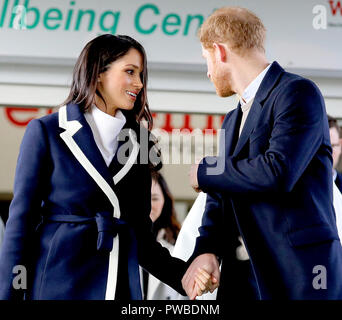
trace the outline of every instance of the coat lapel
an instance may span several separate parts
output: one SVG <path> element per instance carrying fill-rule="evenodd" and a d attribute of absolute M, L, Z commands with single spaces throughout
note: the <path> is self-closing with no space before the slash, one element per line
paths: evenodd
<path fill-rule="evenodd" d="M 115 185 L 119 183 L 129 171 L 136 162 L 139 152 L 140 146 L 137 140 L 137 136 L 134 130 L 130 128 L 128 129 L 123 132 L 127 132 L 129 138 L 127 142 L 120 141 L 117 151 L 110 165 L 111 172 L 114 172 L 113 179 Z M 129 150 L 129 155 L 124 157 L 121 148 L 124 148 L 124 150 Z M 127 145 L 128 148 L 126 148 L 126 143 Z"/>
<path fill-rule="evenodd" d="M 68 120 L 77 120 L 82 127 L 73 135 L 74 140 L 87 158 L 96 169 L 103 177 L 112 188 L 114 186 L 113 182 L 112 177 L 104 160 L 100 151 L 97 146 L 91 129 L 88 123 L 78 105 L 68 105 L 67 110 Z"/>
<path fill-rule="evenodd" d="M 66 130 L 60 134 L 60 135 L 72 153 L 87 172 L 94 180 L 106 195 L 112 204 L 114 209 L 114 217 L 120 218 L 120 208 L 118 199 L 113 190 L 114 184 L 113 180 L 100 152 L 97 147 L 90 128 L 83 114 L 77 105 L 69 105 L 60 108 L 59 113 L 59 126 Z"/>
<path fill-rule="evenodd" d="M 272 64 L 261 83 L 259 88 L 255 96 L 254 101 L 252 105 L 248 115 L 243 129 L 237 143 L 236 147 L 234 151 L 233 156 L 237 156 L 244 146 L 248 141 L 249 137 L 253 131 L 257 124 L 261 113 L 263 104 L 265 100 L 273 89 L 277 83 L 284 70 L 275 60 Z"/>
<path fill-rule="evenodd" d="M 237 108 L 235 109 L 230 117 L 227 122 L 224 129 L 225 129 L 224 134 L 225 138 L 223 141 L 223 145 L 220 146 L 220 152 L 223 152 L 228 154 L 226 155 L 230 155 L 234 152 L 234 147 L 238 138 L 238 130 L 242 113 L 240 107 L 240 103 L 239 103 Z"/>
<path fill-rule="evenodd" d="M 118 151 L 124 144 L 128 143 L 128 149 L 130 152 L 129 156 L 122 160 L 125 161 L 119 161 L 117 151 L 108 169 L 100 151 L 97 146 L 90 127 L 78 105 L 70 105 L 67 106 L 67 123 L 75 123 L 72 121 L 77 121 L 80 125 L 79 129 L 74 132 L 71 132 L 74 140 L 85 156 L 98 172 L 106 181 L 112 189 L 128 172 L 136 161 L 139 151 L 139 145 L 135 131 L 129 127 L 129 121 L 127 121 L 124 128 L 129 138 L 127 142 L 121 141 L 119 142 Z"/>
<path fill-rule="evenodd" d="M 234 156 L 238 155 L 241 150 L 248 140 L 250 135 L 255 127 L 259 118 L 261 111 L 262 107 L 259 102 L 254 100 L 248 115 L 240 136 L 237 142 L 237 144 L 235 149 L 233 155 Z"/>

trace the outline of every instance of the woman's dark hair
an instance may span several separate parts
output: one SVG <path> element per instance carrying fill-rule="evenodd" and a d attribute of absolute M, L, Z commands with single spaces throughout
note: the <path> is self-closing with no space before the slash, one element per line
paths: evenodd
<path fill-rule="evenodd" d="M 74 69 L 71 87 L 69 95 L 62 105 L 70 103 L 78 104 L 84 112 L 88 110 L 94 102 L 96 95 L 105 102 L 101 94 L 97 89 L 97 82 L 100 74 L 107 71 L 110 67 L 111 63 L 124 56 L 132 48 L 141 53 L 143 60 L 143 70 L 141 75 L 141 79 L 143 86 L 136 100 L 133 110 L 129 111 L 125 110 L 125 114 L 134 114 L 135 120 L 139 122 L 143 119 L 147 120 L 149 130 L 152 130 L 153 121 L 151 113 L 149 109 L 146 90 L 148 77 L 147 70 L 147 61 L 145 51 L 141 44 L 129 36 L 121 35 L 104 34 L 95 38 L 86 44 L 77 60 Z"/>
<path fill-rule="evenodd" d="M 176 217 L 176 212 L 174 206 L 174 202 L 173 197 L 163 176 L 157 171 L 152 171 L 152 181 L 159 184 L 161 188 L 164 198 L 164 205 L 162 211 L 160 215 L 153 224 L 153 232 L 156 237 L 161 228 L 165 228 L 165 240 L 172 244 L 174 244 L 176 240 L 180 230 L 180 224 Z"/>

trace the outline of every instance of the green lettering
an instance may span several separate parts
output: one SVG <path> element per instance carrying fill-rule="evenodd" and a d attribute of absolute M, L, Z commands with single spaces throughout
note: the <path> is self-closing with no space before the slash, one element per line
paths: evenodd
<path fill-rule="evenodd" d="M 46 29 L 50 30 L 54 30 L 60 27 L 60 23 L 57 23 L 53 25 L 47 23 L 50 21 L 57 20 L 62 20 L 62 13 L 59 9 L 55 8 L 50 8 L 52 9 L 47 10 L 44 16 L 43 22 Z"/>
<path fill-rule="evenodd" d="M 192 20 L 197 19 L 198 21 L 198 25 L 196 29 L 196 33 L 198 29 L 202 24 L 204 20 L 204 17 L 201 15 L 197 15 L 193 16 L 189 15 L 187 17 L 186 24 L 184 30 L 183 35 L 188 35 L 189 29 L 190 29 L 190 25 Z"/>
<path fill-rule="evenodd" d="M 88 28 L 88 31 L 91 31 L 93 28 L 95 16 L 95 12 L 92 10 L 79 10 L 79 11 L 75 28 L 75 31 L 78 31 L 80 28 L 80 26 L 82 18 L 85 14 L 89 14 L 90 16 Z"/>
<path fill-rule="evenodd" d="M 100 18 L 99 24 L 101 29 L 104 31 L 110 32 L 111 34 L 115 34 L 116 32 L 120 16 L 120 12 L 104 11 Z M 113 22 L 112 26 L 108 27 L 105 27 L 104 25 L 104 21 L 108 15 L 111 15 L 113 18 Z"/>
<path fill-rule="evenodd" d="M 64 30 L 69 30 L 70 25 L 73 13 L 73 9 L 69 9 L 66 21 L 64 28 Z M 72 1 L 71 0 L 70 5 L 75 5 L 75 3 L 76 2 Z"/>
<path fill-rule="evenodd" d="M 145 10 L 149 9 L 153 11 L 155 13 L 153 14 L 159 15 L 160 13 L 159 8 L 152 4 L 146 4 L 139 8 L 135 16 L 135 27 L 137 31 L 143 34 L 150 34 L 154 32 L 157 27 L 157 24 L 153 24 L 149 29 L 144 29 L 141 27 L 140 20 L 142 14 Z"/>
<path fill-rule="evenodd" d="M 178 33 L 179 29 L 175 29 L 171 31 L 167 29 L 170 26 L 175 26 L 179 27 L 181 24 L 181 20 L 178 14 L 168 14 L 164 19 L 162 25 L 162 29 L 165 34 L 170 35 L 174 35 Z"/>
<path fill-rule="evenodd" d="M 26 9 L 26 13 L 27 15 L 30 11 L 31 12 L 35 14 L 35 18 L 34 22 L 30 25 L 26 24 L 27 29 L 32 29 L 36 27 L 38 25 L 40 17 L 40 13 L 38 9 L 34 7 L 30 8 L 28 8 L 29 2 L 31 0 L 26 0 L 24 6 Z"/>
<path fill-rule="evenodd" d="M 8 0 L 4 0 L 6 1 L 4 2 L 1 16 L 0 23 L 0 28 L 4 27 L 3 26 L 7 11 L 8 5 Z"/>

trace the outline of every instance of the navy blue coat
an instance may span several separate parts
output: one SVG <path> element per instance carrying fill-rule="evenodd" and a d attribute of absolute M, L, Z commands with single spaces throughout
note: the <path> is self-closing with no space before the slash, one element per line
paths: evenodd
<path fill-rule="evenodd" d="M 342 299 L 342 251 L 336 228 L 332 198 L 332 161 L 327 118 L 324 102 L 320 92 L 314 83 L 299 76 L 284 71 L 275 61 L 265 76 L 258 90 L 239 139 L 237 137 L 241 112 L 240 107 L 228 113 L 223 123 L 219 157 L 205 157 L 198 170 L 199 188 L 208 193 L 208 197 L 203 222 L 192 259 L 201 253 L 212 252 L 223 258 L 222 272 L 223 298 L 234 297 L 234 290 L 239 290 L 239 285 L 245 286 L 248 273 L 241 274 L 235 255 L 236 246 L 232 245 L 240 233 L 244 241 L 250 258 L 252 280 L 256 299 Z"/>
<path fill-rule="evenodd" d="M 140 287 L 137 262 L 157 277 L 182 293 L 181 278 L 186 270 L 184 261 L 170 257 L 168 250 L 155 241 L 151 231 L 151 221 L 149 217 L 151 198 L 151 179 L 149 165 L 141 162 L 142 146 L 139 127 L 136 122 L 128 117 L 124 129 L 130 129 L 129 137 L 120 144 L 117 154 L 121 151 L 129 158 L 124 164 L 116 156 L 108 168 L 95 142 L 91 129 L 79 107 L 75 105 L 68 105 L 56 113 L 31 121 L 28 126 L 21 145 L 16 172 L 13 201 L 12 201 L 3 244 L 0 256 L 0 299 L 22 299 L 25 293 L 26 299 L 115 299 L 140 299 Z M 13 288 L 12 281 L 17 274 L 12 272 L 15 265 L 23 265 L 27 270 L 27 290 Z"/>

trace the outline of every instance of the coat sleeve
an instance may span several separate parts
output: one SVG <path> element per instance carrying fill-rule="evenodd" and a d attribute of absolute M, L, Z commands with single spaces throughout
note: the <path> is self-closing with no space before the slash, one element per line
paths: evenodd
<path fill-rule="evenodd" d="M 15 289 L 13 286 L 13 280 L 17 275 L 13 270 L 14 267 L 19 265 L 25 267 L 27 272 L 26 275 L 22 274 L 24 282 L 30 277 L 29 265 L 28 264 L 30 256 L 33 254 L 31 245 L 35 229 L 40 219 L 40 209 L 44 190 L 46 190 L 44 183 L 44 179 L 46 172 L 47 144 L 44 137 L 44 130 L 42 124 L 39 120 L 32 120 L 28 125 L 21 144 L 16 170 L 14 186 L 14 195 L 10 206 L 9 213 L 3 244 L 0 253 L 0 299 L 22 299 L 24 295 L 24 291 L 26 283 L 22 283 L 22 289 Z"/>
<path fill-rule="evenodd" d="M 147 164 L 145 167 L 144 174 L 140 177 L 141 181 L 145 181 L 144 186 L 139 192 L 137 199 L 135 200 L 142 204 L 141 209 L 142 209 L 134 222 L 138 245 L 138 254 L 139 264 L 150 273 L 160 280 L 168 285 L 183 295 L 187 295 L 186 294 L 182 287 L 181 280 L 186 271 L 186 263 L 182 260 L 171 256 L 168 249 L 164 248 L 154 237 L 152 233 L 152 223 L 149 216 L 151 209 L 151 176 Z"/>
<path fill-rule="evenodd" d="M 300 79 L 287 84 L 275 100 L 274 107 L 274 115 L 270 121 L 274 120 L 268 148 L 265 152 L 253 158 L 240 158 L 229 156 L 209 157 L 204 158 L 198 169 L 198 178 L 199 186 L 202 190 L 207 192 L 211 190 L 216 191 L 233 193 L 266 192 L 290 192 L 313 158 L 323 142 L 328 146 L 330 141 L 325 141 L 324 128 L 327 124 L 324 102 L 319 90 L 310 80 Z M 224 164 L 223 172 L 216 175 L 209 175 L 208 169 L 217 167 L 218 161 Z"/>

